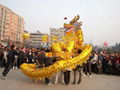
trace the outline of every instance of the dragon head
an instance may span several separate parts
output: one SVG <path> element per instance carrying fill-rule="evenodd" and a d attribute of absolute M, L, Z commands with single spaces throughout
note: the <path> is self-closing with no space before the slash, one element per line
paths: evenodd
<path fill-rule="evenodd" d="M 78 21 L 80 18 L 80 16 L 78 15 L 74 17 L 69 23 L 70 24 L 66 24 L 65 22 L 64 27 L 64 28 L 71 29 L 69 28 L 74 28 L 75 30 L 80 29 L 81 29 L 82 22 L 78 22 Z"/>

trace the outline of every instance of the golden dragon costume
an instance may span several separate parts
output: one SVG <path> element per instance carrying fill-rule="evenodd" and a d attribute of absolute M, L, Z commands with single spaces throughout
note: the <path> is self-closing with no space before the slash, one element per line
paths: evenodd
<path fill-rule="evenodd" d="M 20 66 L 21 71 L 27 76 L 33 79 L 35 79 L 39 80 L 44 78 L 47 77 L 51 76 L 53 74 L 62 70 L 66 70 L 68 68 L 72 68 L 70 69 L 76 68 L 77 65 L 81 65 L 86 62 L 86 61 L 89 57 L 91 53 L 92 49 L 92 46 L 88 45 L 84 45 L 83 42 L 83 34 L 81 28 L 82 23 L 77 21 L 80 19 L 78 18 L 80 18 L 78 14 L 77 16 L 73 17 L 75 18 L 73 19 L 69 22 L 69 24 L 64 23 L 64 28 L 66 28 L 66 33 L 64 37 L 63 38 L 62 42 L 57 42 L 52 44 L 51 49 L 52 47 L 52 55 L 57 56 L 61 58 L 62 59 L 56 62 L 52 65 L 48 67 L 43 68 L 39 69 L 41 68 L 36 68 L 36 64 L 27 64 L 25 63 Z M 81 50 L 83 51 L 79 54 L 75 53 L 79 50 Z M 48 53 L 45 54 L 48 55 Z"/>

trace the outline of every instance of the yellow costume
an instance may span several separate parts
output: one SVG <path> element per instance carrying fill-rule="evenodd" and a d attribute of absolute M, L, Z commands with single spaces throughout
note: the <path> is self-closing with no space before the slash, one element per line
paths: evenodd
<path fill-rule="evenodd" d="M 83 34 L 81 28 L 81 24 L 82 26 L 81 22 L 78 22 L 79 18 L 80 18 L 78 14 L 78 16 L 75 16 L 75 18 L 71 20 L 69 24 L 64 24 L 64 28 L 68 29 L 73 28 L 74 32 L 69 32 L 71 33 L 67 34 L 63 37 L 63 41 L 61 42 L 60 42 L 52 43 L 54 44 L 50 47 L 52 48 L 52 52 L 51 53 L 47 53 L 46 55 L 51 56 L 53 55 L 61 58 L 62 59 L 56 62 L 52 65 L 51 66 L 40 69 L 36 68 L 36 65 L 34 64 L 22 64 L 20 67 L 22 72 L 29 77 L 33 79 L 37 79 L 39 80 L 44 78 L 47 77 L 51 76 L 53 74 L 62 70 L 64 70 L 68 68 L 72 68 L 70 69 L 76 68 L 77 65 L 81 65 L 86 62 L 86 61 L 89 57 L 91 55 L 92 47 L 89 45 L 83 45 Z M 75 55 L 78 50 L 82 50 L 81 54 Z"/>

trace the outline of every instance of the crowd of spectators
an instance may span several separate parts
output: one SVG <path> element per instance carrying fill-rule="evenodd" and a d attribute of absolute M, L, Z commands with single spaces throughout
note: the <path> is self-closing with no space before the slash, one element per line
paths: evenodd
<path fill-rule="evenodd" d="M 23 48 L 16 48 L 14 45 L 9 48 L 8 47 L 0 46 L 0 66 L 1 68 L 5 67 L 5 68 L 2 74 L 2 79 L 5 79 L 7 74 L 11 68 L 15 69 L 19 69 L 21 64 L 26 63 L 36 63 L 38 66 L 38 68 L 41 68 L 49 66 L 56 62 L 56 59 L 54 58 L 50 59 L 52 58 L 46 58 L 45 56 L 45 52 L 49 52 L 50 50 L 46 48 L 47 49 L 31 48 L 27 48 L 21 47 Z M 120 75 L 120 53 L 109 53 L 105 50 L 104 50 L 100 52 L 99 53 L 95 51 L 92 52 L 90 57 L 89 58 L 86 62 L 87 63 L 83 63 L 83 65 L 80 71 L 81 71 L 83 67 L 84 76 L 87 76 L 92 77 L 92 73 L 101 74 L 118 75 Z M 48 85 L 50 81 L 49 78 L 45 78 L 46 85 L 47 83 Z M 66 80 L 68 81 L 67 78 Z M 81 76 L 81 73 L 80 74 Z"/>
<path fill-rule="evenodd" d="M 83 69 L 85 73 L 86 76 L 88 71 L 91 76 L 91 72 L 99 74 L 103 74 L 116 75 L 120 75 L 120 54 L 118 53 L 109 53 L 105 50 L 104 50 L 100 52 L 99 53 L 95 51 L 93 51 L 91 56 L 87 62 L 87 63 L 83 65 Z"/>

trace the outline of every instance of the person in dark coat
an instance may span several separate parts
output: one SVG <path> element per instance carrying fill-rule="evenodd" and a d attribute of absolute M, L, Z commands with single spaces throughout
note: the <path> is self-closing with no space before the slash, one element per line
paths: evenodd
<path fill-rule="evenodd" d="M 73 73 L 74 78 L 73 79 L 73 83 L 71 84 L 75 84 L 77 82 L 77 84 L 80 84 L 81 80 L 81 67 L 83 66 L 77 65 L 77 66 L 74 70 L 73 68 L 74 75 Z M 83 50 L 78 50 L 77 53 L 78 56 L 82 51 Z M 77 81 L 77 72 L 79 73 L 79 77 Z"/>
<path fill-rule="evenodd" d="M 21 50 L 19 51 L 17 63 L 19 69 L 20 68 L 20 64 L 21 66 L 22 64 L 27 62 L 27 55 L 25 51 L 25 48 L 21 48 Z"/>
<path fill-rule="evenodd" d="M 92 77 L 91 64 L 92 62 L 91 61 L 93 57 L 94 56 L 90 56 L 85 65 L 85 62 L 83 65 L 83 72 L 85 73 L 84 76 L 85 76 L 89 75 L 87 76 Z"/>
<path fill-rule="evenodd" d="M 33 63 L 33 61 L 35 57 L 35 56 L 31 49 L 30 49 L 27 55 L 28 59 L 28 63 Z"/>
<path fill-rule="evenodd" d="M 36 61 L 41 68 L 46 67 L 47 67 L 53 64 L 52 60 L 53 62 L 53 59 L 49 57 L 47 57 L 46 58 L 45 53 L 44 49 L 41 49 L 41 50 L 38 54 L 36 58 Z M 48 85 L 52 84 L 50 82 L 50 80 L 47 76 L 45 79 L 45 83 Z M 48 50 L 47 52 L 49 52 Z"/>
<path fill-rule="evenodd" d="M 40 50 L 36 56 L 35 61 L 39 67 L 43 68 L 44 66 L 45 53 L 44 50 L 41 50 L 41 52 Z"/>
<path fill-rule="evenodd" d="M 5 62 L 4 57 L 4 52 L 3 48 L 0 47 L 0 67 L 3 67 L 4 65 L 4 60 Z"/>
<path fill-rule="evenodd" d="M 18 55 L 18 51 L 17 53 L 16 48 L 14 44 L 13 46 L 12 44 L 11 49 L 8 53 L 7 58 L 7 65 L 5 66 L 5 70 L 4 68 L 1 78 L 4 79 L 6 79 L 6 77 L 8 73 L 13 66 L 15 61 L 15 55 Z"/>

